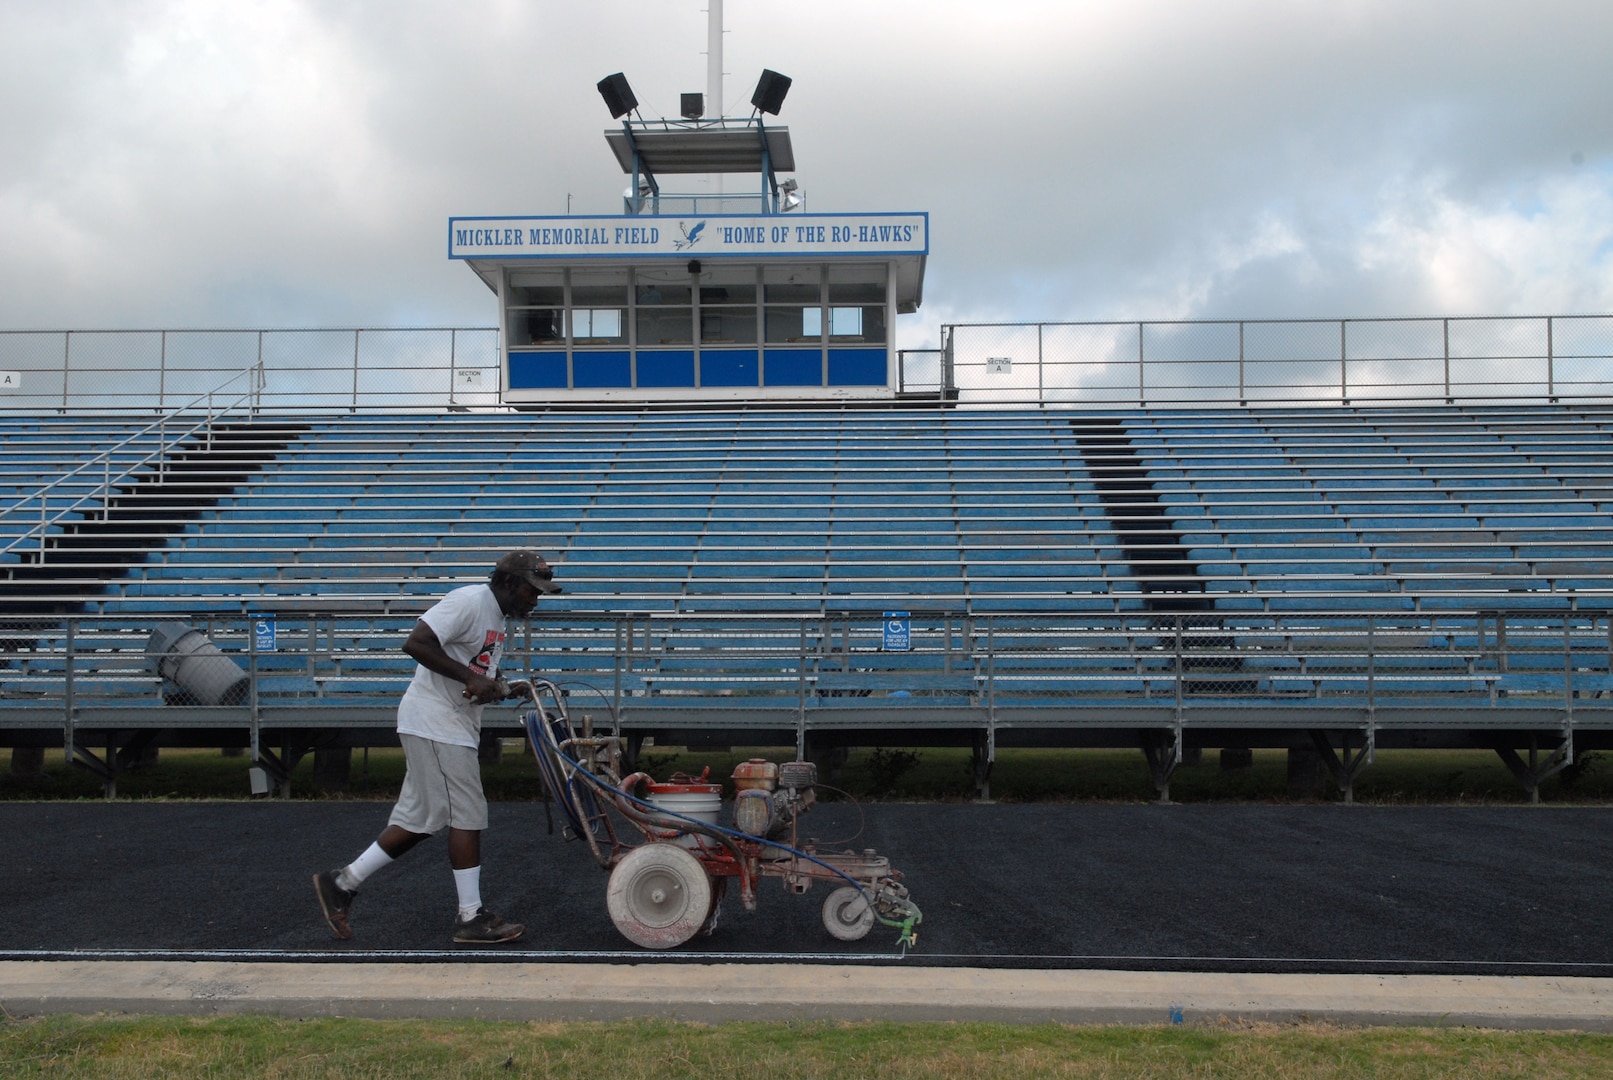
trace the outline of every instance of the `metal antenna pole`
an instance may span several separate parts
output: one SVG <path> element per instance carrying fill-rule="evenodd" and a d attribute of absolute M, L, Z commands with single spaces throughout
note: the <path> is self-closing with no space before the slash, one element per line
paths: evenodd
<path fill-rule="evenodd" d="M 723 93 L 723 0 L 708 0 L 707 99 L 707 115 L 721 119 L 725 113 Z M 722 173 L 711 175 L 712 190 L 718 201 L 717 205 L 720 211 L 723 191 Z"/>
<path fill-rule="evenodd" d="M 707 97 L 719 117 L 723 115 L 724 105 L 723 96 L 723 0 L 708 0 Z"/>

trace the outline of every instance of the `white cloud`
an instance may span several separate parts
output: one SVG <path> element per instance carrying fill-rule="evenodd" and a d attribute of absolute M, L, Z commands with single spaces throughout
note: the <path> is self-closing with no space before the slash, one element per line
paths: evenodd
<path fill-rule="evenodd" d="M 1572 176 L 1551 178 L 1509 200 L 1484 205 L 1461 200 L 1436 185 L 1402 193 L 1388 202 L 1378 220 L 1364 234 L 1358 251 L 1361 271 L 1421 282 L 1424 301 L 1441 313 L 1511 312 L 1549 314 L 1613 311 L 1613 172 L 1581 172 Z"/>
<path fill-rule="evenodd" d="M 1613 311 L 1608 249 L 1613 183 L 1613 110 L 1607 109 L 1606 42 L 1613 39 L 1613 6 L 1590 0 L 1418 0 L 1323 5 L 1305 0 L 1002 1 L 826 0 L 808 6 L 727 0 L 726 102 L 741 113 L 764 65 L 795 78 L 786 109 L 810 210 L 929 210 L 933 243 L 923 312 L 902 321 L 903 345 L 931 344 L 942 321 Z M 703 0 L 477 0 L 356 4 L 330 0 L 0 0 L 0 326 L 478 324 L 493 320 L 491 297 L 442 251 L 445 220 L 456 213 L 615 213 L 624 181 L 600 136 L 610 122 L 592 86 L 602 75 L 626 71 L 648 115 L 675 114 L 678 92 L 705 89 Z"/>

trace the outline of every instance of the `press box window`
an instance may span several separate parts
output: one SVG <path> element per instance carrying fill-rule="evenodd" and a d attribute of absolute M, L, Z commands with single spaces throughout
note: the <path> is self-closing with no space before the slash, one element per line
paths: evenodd
<path fill-rule="evenodd" d="M 757 341 L 757 288 L 753 273 L 740 274 L 716 272 L 710 275 L 710 281 L 703 280 L 699 288 L 701 342 L 708 345 L 754 345 Z"/>
<path fill-rule="evenodd" d="M 573 335 L 578 344 L 587 344 L 594 341 L 606 341 L 619 344 L 623 339 L 623 321 L 621 309 L 574 309 L 573 314 Z"/>
<path fill-rule="evenodd" d="M 563 309 L 512 309 L 509 313 L 509 329 L 510 345 L 514 347 L 541 345 L 563 345 L 565 340 L 563 317 Z"/>
<path fill-rule="evenodd" d="M 830 324 L 829 334 L 831 341 L 853 341 L 876 344 L 886 343 L 886 330 L 885 309 L 883 305 L 870 305 L 863 307 L 833 307 L 829 308 Z"/>
<path fill-rule="evenodd" d="M 576 345 L 625 344 L 627 285 L 625 274 L 600 274 L 574 271 L 571 288 L 572 338 Z"/>
<path fill-rule="evenodd" d="M 637 341 L 640 347 L 662 345 L 685 345 L 693 342 L 693 293 L 687 272 L 639 271 L 635 291 Z"/>
<path fill-rule="evenodd" d="M 831 340 L 883 343 L 887 340 L 886 315 L 886 272 L 882 266 L 852 266 L 848 267 L 831 267 L 828 272 L 827 295 L 829 314 L 829 333 Z"/>
<path fill-rule="evenodd" d="M 564 281 L 557 275 L 512 275 L 507 292 L 509 334 L 511 346 L 526 346 L 563 344 L 565 339 L 564 318 Z"/>
<path fill-rule="evenodd" d="M 764 316 L 766 340 L 769 344 L 819 342 L 822 336 L 822 292 L 819 270 L 815 267 L 764 267 Z"/>

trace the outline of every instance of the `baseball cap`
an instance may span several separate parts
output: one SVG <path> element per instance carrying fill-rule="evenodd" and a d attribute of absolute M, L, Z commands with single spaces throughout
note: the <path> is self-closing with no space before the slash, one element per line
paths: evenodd
<path fill-rule="evenodd" d="M 542 593 L 549 594 L 557 594 L 562 592 L 561 587 L 552 581 L 553 571 L 539 553 L 528 550 L 516 550 L 508 553 L 500 558 L 494 568 L 495 573 L 503 572 L 528 582 Z"/>

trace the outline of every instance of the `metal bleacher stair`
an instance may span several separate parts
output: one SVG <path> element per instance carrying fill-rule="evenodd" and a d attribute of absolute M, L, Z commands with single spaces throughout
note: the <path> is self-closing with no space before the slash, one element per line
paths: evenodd
<path fill-rule="evenodd" d="M 209 732 L 244 717 L 257 753 L 260 727 L 385 730 L 408 667 L 395 645 L 415 616 L 449 588 L 482 579 L 498 554 L 518 546 L 542 550 L 566 588 L 533 618 L 522 647 L 531 665 L 569 677 L 642 732 L 791 731 L 792 737 L 961 738 L 989 758 L 996 742 L 1142 738 L 1164 781 L 1186 742 L 1259 731 L 1326 732 L 1348 780 L 1352 735 L 1381 746 L 1398 730 L 1461 732 L 1562 753 L 1564 737 L 1594 746 L 1609 723 L 1609 611 L 1613 606 L 1613 407 L 1498 404 L 1494 406 L 1147 409 L 852 407 L 345 414 L 231 418 L 114 485 L 105 480 L 156 443 L 144 435 L 96 467 L 97 454 L 144 429 L 140 421 L 94 416 L 0 418 L 1 599 L 0 731 L 167 729 L 187 715 Z M 252 701 L 186 708 L 142 653 L 153 625 L 175 620 L 201 626 L 251 673 Z M 911 647 L 885 648 L 880 623 L 892 611 L 911 621 Z M 272 650 L 252 646 L 251 623 L 268 612 L 282 633 Z M 45 521 L 68 489 L 86 501 L 43 529 Z"/>

